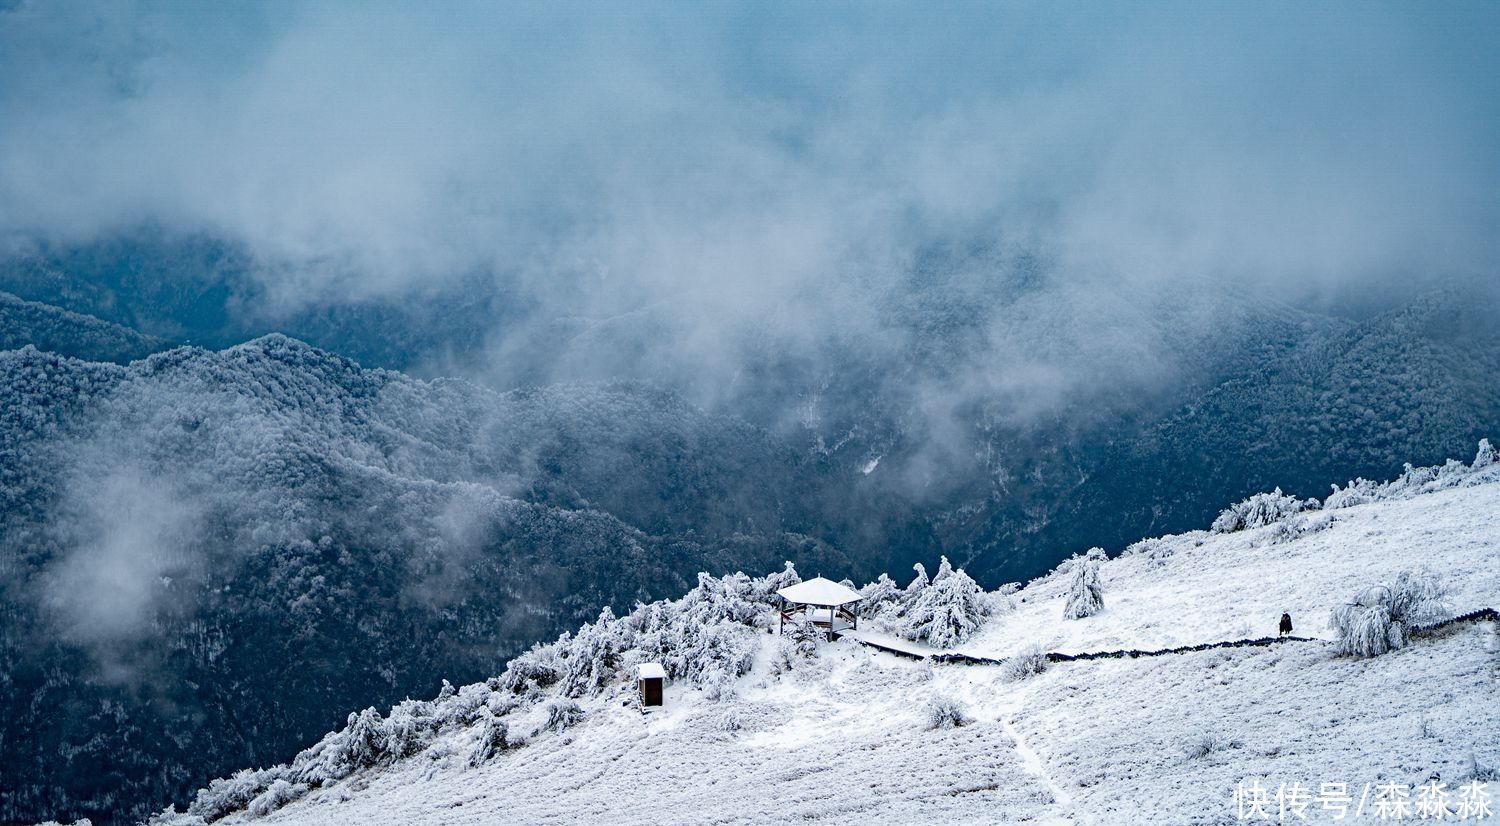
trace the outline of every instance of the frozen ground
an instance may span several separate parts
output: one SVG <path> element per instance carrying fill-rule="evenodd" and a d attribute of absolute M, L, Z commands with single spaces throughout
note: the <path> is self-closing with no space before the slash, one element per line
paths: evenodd
<path fill-rule="evenodd" d="M 1332 636 L 1326 626 L 1329 610 L 1367 585 L 1390 581 L 1401 569 L 1428 567 L 1445 578 L 1456 613 L 1500 604 L 1500 484 L 1489 484 L 1334 510 L 1313 512 L 1298 518 L 1307 526 L 1329 525 L 1289 541 L 1276 542 L 1282 524 L 1229 534 L 1198 532 L 1149 540 L 1142 551 L 1108 561 L 1102 568 L 1106 610 L 1095 617 L 1059 622 L 1067 577 L 1056 572 L 1032 583 L 1017 595 L 1017 611 L 998 617 L 958 651 L 1001 657 L 1033 642 L 1064 653 L 1125 648 L 1155 649 L 1213 641 L 1275 635 L 1282 612 L 1292 614 L 1296 636 Z"/>
<path fill-rule="evenodd" d="M 413 758 L 351 775 L 262 818 L 268 822 L 345 824 L 886 822 L 893 823 L 1236 823 L 1233 789 L 1244 780 L 1268 785 L 1337 782 L 1418 785 L 1437 774 L 1454 788 L 1480 769 L 1500 767 L 1500 652 L 1493 623 L 1463 624 L 1370 661 L 1336 657 L 1323 641 L 1147 658 L 1060 663 L 1027 680 L 1008 681 L 1002 667 L 925 664 L 842 641 L 825 645 L 818 661 L 775 676 L 767 649 L 730 699 L 712 702 L 698 692 L 669 686 L 665 708 L 644 716 L 622 704 L 623 689 L 586 703 L 584 721 L 561 733 L 544 733 L 474 769 L 466 764 L 477 730 L 455 731 Z M 1045 578 L 1021 591 L 1014 611 L 998 615 L 964 649 L 987 655 L 1006 655 L 1035 642 L 1062 651 L 1160 647 L 1273 634 L 1281 612 L 1291 612 L 1300 635 L 1324 635 L 1329 608 L 1405 568 L 1426 567 L 1446 578 L 1456 613 L 1500 602 L 1500 483 L 1308 515 L 1310 525 L 1332 517 L 1328 526 L 1281 542 L 1278 526 L 1234 534 L 1172 536 L 1103 566 L 1105 612 L 1086 620 L 1061 621 L 1064 575 Z M 957 698 L 974 721 L 959 728 L 928 730 L 925 709 L 934 694 Z M 1313 807 L 1309 820 L 1329 820 L 1333 812 Z"/>

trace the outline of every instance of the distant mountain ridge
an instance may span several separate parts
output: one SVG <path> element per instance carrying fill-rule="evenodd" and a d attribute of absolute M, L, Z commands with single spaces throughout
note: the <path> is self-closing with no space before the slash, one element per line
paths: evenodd
<path fill-rule="evenodd" d="M 138 359 L 171 346 L 168 341 L 143 334 L 129 328 L 90 316 L 71 312 L 43 303 L 25 300 L 7 292 L 0 292 L 0 351 L 15 349 L 31 345 L 43 350 L 85 360 L 124 363 Z"/>
<path fill-rule="evenodd" d="M 1232 501 L 1276 485 L 1305 497 L 1326 497 L 1330 479 L 1391 477 L 1408 461 L 1424 466 L 1463 452 L 1465 446 L 1494 433 L 1500 421 L 1500 306 L 1494 295 L 1443 289 L 1428 294 L 1414 304 L 1344 328 L 1322 332 L 1227 380 L 1145 428 L 1136 438 L 1119 441 L 1102 451 L 1090 490 L 1071 504 L 1069 519 L 1098 525 L 1098 514 L 1108 513 L 1117 526 L 1105 530 L 1140 534 L 1181 530 L 1212 515 L 1212 501 Z M 1109 490 L 1126 494 L 1108 501 Z"/>

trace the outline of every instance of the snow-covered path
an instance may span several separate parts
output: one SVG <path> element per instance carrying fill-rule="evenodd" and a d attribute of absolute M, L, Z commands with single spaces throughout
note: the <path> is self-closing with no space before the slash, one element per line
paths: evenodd
<path fill-rule="evenodd" d="M 1015 749 L 1025 769 L 1042 781 L 1055 801 L 1063 810 L 1068 811 L 1072 806 L 1072 796 L 1053 780 L 1040 756 L 1030 747 L 1025 738 L 1017 729 L 1007 713 L 1002 712 L 1001 722 L 1005 731 L 1015 742 Z M 1042 820 L 1043 825 L 1070 826 L 1076 821 L 1067 815 L 1056 814 Z"/>

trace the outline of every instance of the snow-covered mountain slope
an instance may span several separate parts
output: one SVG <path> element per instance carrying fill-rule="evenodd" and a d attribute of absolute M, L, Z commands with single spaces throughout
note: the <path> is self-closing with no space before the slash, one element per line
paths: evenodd
<path fill-rule="evenodd" d="M 1071 622 L 1058 622 L 1057 603 L 1067 588 L 1066 567 L 1032 583 L 1016 597 L 1017 609 L 959 648 L 987 656 L 1006 656 L 1036 642 L 1049 650 L 1069 653 L 1126 648 L 1149 650 L 1215 641 L 1275 635 L 1280 614 L 1291 613 L 1296 636 L 1333 637 L 1326 625 L 1328 609 L 1369 585 L 1389 582 L 1402 570 L 1427 566 L 1444 575 L 1453 609 L 1459 613 L 1500 604 L 1500 484 L 1486 484 L 1472 488 L 1324 511 L 1245 531 L 1217 535 L 1204 531 L 1147 540 L 1104 565 L 1106 612 Z"/>
<path fill-rule="evenodd" d="M 704 580 L 687 599 L 656 612 L 744 631 L 708 646 L 688 634 L 682 652 L 724 651 L 729 639 L 748 646 L 745 672 L 731 682 L 681 670 L 691 654 L 667 662 L 681 677 L 667 687 L 665 707 L 641 714 L 628 681 L 632 662 L 672 648 L 609 650 L 600 628 L 624 629 L 640 645 L 661 646 L 650 609 L 584 629 L 572 644 L 514 663 L 505 676 L 402 709 L 383 724 L 370 712 L 287 767 L 241 774 L 202 793 L 193 811 L 233 823 L 754 823 L 771 821 L 953 823 L 1233 823 L 1238 786 L 1349 784 L 1357 803 L 1365 784 L 1395 783 L 1412 790 L 1438 776 L 1454 798 L 1468 781 L 1494 779 L 1500 756 L 1500 645 L 1494 622 L 1461 623 L 1417 637 L 1406 647 L 1369 660 L 1340 656 L 1326 638 L 1136 658 L 1057 662 L 1028 678 L 1010 666 L 912 661 L 844 640 L 821 644 L 813 657 L 790 656 L 771 619 L 755 600 L 784 580 L 733 581 Z M 1153 648 L 1273 635 L 1281 612 L 1292 613 L 1298 634 L 1325 638 L 1329 610 L 1403 570 L 1426 569 L 1445 581 L 1452 614 L 1500 602 L 1500 464 L 1457 466 L 1427 493 L 1394 484 L 1387 500 L 1286 516 L 1263 527 L 1228 533 L 1200 532 L 1148 541 L 1101 565 L 1105 609 L 1086 620 L 1061 620 L 1070 564 L 1020 590 L 960 649 L 978 656 L 1008 656 L 1036 644 L 1063 652 Z M 563 651 L 595 651 L 594 662 L 616 666 L 576 706 L 539 688 L 541 663 L 574 672 L 584 664 L 555 658 Z M 402 759 L 379 756 L 396 734 L 422 725 L 434 734 Z M 944 705 L 957 706 L 969 722 L 956 727 L 932 727 Z M 1315 801 L 1308 819 L 1327 822 L 1336 812 Z M 749 627 L 703 619 L 738 611 Z M 196 816 L 167 815 L 162 823 L 198 823 Z M 705 613 L 717 594 L 727 609 Z"/>
<path fill-rule="evenodd" d="M 360 365 L 279 335 L 218 352 L 182 347 L 126 365 L 79 361 L 30 348 L 0 353 L 0 776 L 0 823 L 86 815 L 101 821 L 130 821 L 246 762 L 286 760 L 353 706 L 390 703 L 444 675 L 466 683 L 492 672 L 525 648 L 597 615 L 600 607 L 681 594 L 697 571 L 774 566 L 786 559 L 847 569 L 850 563 L 799 515 L 816 468 L 798 468 L 796 453 L 743 422 L 707 414 L 667 393 L 631 384 L 562 386 L 497 394 L 458 380 L 421 381 Z"/>

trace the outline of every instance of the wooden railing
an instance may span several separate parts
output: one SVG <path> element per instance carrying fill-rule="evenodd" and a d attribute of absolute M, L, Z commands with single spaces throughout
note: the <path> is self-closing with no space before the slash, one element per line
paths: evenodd
<path fill-rule="evenodd" d="M 780 629 L 783 633 L 787 623 L 803 619 L 828 630 L 830 634 L 839 629 L 838 622 L 845 622 L 845 627 L 857 628 L 858 616 L 854 610 L 846 606 L 839 606 L 833 609 L 831 622 L 829 608 L 798 604 L 794 604 L 779 609 Z"/>

